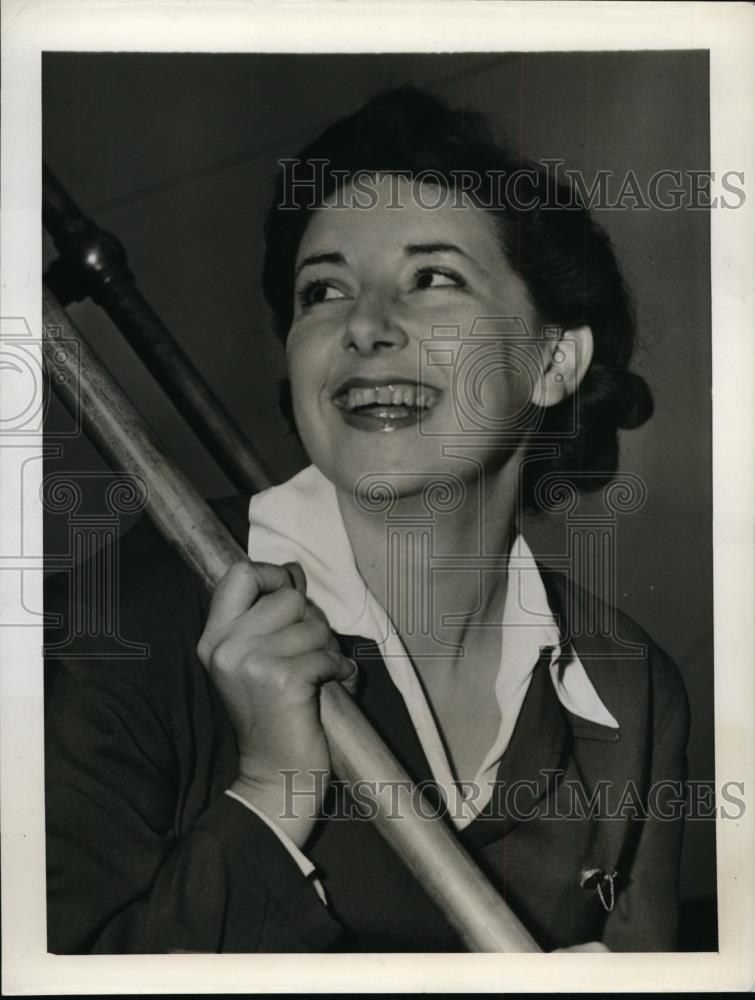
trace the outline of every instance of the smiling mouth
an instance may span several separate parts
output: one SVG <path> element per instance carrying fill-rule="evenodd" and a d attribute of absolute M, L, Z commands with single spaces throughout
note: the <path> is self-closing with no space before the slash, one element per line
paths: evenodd
<path fill-rule="evenodd" d="M 441 395 L 438 391 L 429 387 L 421 387 L 417 384 L 397 382 L 383 385 L 355 386 L 346 389 L 333 397 L 333 404 L 344 412 L 369 415 L 384 414 L 386 418 L 394 417 L 398 418 L 409 413 L 420 413 L 431 409 L 437 402 Z"/>
<path fill-rule="evenodd" d="M 399 380 L 378 384 L 371 384 L 360 378 L 346 383 L 332 399 L 342 418 L 353 429 L 369 432 L 391 432 L 416 425 L 437 403 L 442 393 L 433 388 Z"/>

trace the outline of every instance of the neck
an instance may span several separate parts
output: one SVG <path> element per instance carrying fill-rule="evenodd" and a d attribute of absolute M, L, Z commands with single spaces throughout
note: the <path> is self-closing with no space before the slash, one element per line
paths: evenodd
<path fill-rule="evenodd" d="M 479 469 L 477 478 L 464 480 L 463 502 L 456 504 L 445 489 L 440 475 L 437 488 L 396 497 L 389 510 L 380 509 L 338 489 L 339 505 L 361 577 L 389 615 L 411 656 L 441 658 L 453 661 L 465 655 L 466 648 L 492 632 L 479 626 L 500 624 L 506 596 L 508 555 L 516 532 L 517 463 L 512 461 L 491 474 Z M 480 557 L 487 557 L 491 564 L 483 568 Z"/>

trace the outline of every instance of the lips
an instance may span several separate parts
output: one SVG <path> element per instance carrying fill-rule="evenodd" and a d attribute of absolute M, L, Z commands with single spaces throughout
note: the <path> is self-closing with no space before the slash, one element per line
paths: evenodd
<path fill-rule="evenodd" d="M 433 387 L 422 385 L 406 377 L 390 375 L 374 379 L 360 378 L 351 378 L 342 383 L 332 397 L 332 401 L 346 423 L 351 427 L 359 430 L 377 432 L 389 432 L 415 425 L 424 414 L 435 406 L 442 393 Z"/>

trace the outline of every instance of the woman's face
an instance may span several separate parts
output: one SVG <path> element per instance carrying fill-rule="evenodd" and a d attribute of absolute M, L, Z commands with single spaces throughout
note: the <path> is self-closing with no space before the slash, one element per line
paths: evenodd
<path fill-rule="evenodd" d="M 433 184 L 423 185 L 420 198 L 412 197 L 412 183 L 405 178 L 387 177 L 375 182 L 376 205 L 369 209 L 329 206 L 314 212 L 297 253 L 294 317 L 286 343 L 296 425 L 309 457 L 336 486 L 350 492 L 366 474 L 397 474 L 393 481 L 402 493 L 420 490 L 431 474 L 453 471 L 465 478 L 476 472 L 464 454 L 480 465 L 504 464 L 533 393 L 533 367 L 538 365 L 536 314 L 522 280 L 514 274 L 500 246 L 492 218 L 468 202 L 458 207 Z M 350 189 L 341 192 L 340 205 L 349 205 Z M 509 431 L 507 449 L 501 448 L 502 430 Z M 454 444 L 452 456 L 443 449 Z"/>

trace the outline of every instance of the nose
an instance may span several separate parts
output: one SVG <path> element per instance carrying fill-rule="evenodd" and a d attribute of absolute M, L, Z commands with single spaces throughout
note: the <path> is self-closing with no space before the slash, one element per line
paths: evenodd
<path fill-rule="evenodd" d="M 384 350 L 393 350 L 400 349 L 406 345 L 408 338 L 397 317 L 395 308 L 386 295 L 376 290 L 369 292 L 364 292 L 359 296 L 349 314 L 343 338 L 343 345 L 345 349 L 367 355 Z"/>

